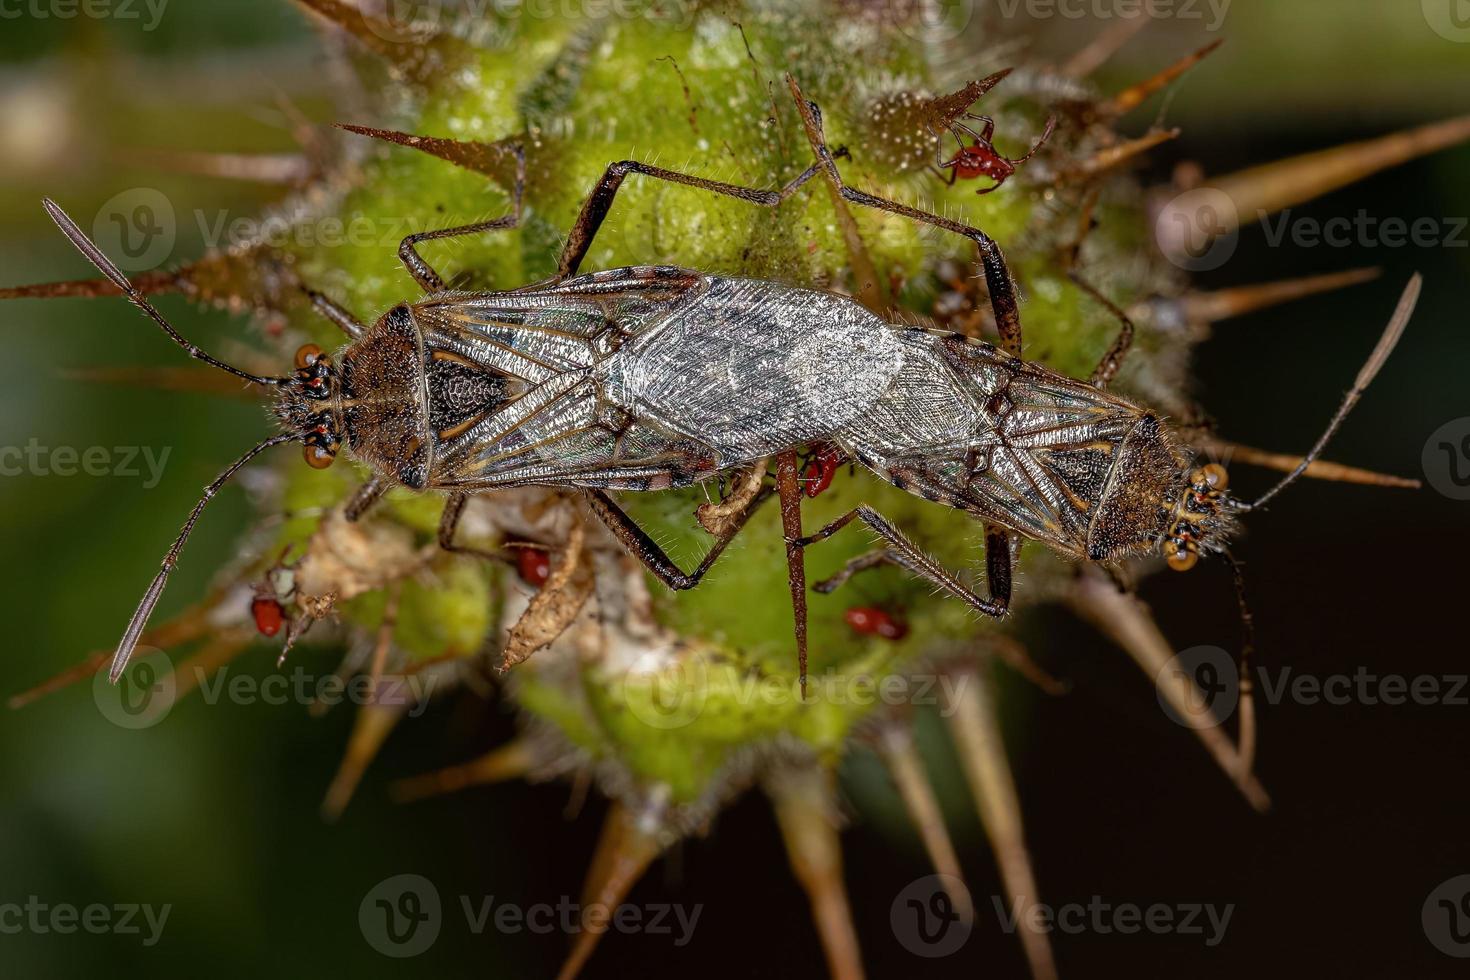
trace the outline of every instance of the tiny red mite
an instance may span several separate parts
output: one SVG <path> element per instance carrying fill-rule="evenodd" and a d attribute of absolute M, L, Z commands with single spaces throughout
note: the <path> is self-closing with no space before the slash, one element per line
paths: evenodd
<path fill-rule="evenodd" d="M 897 620 L 884 610 L 874 607 L 851 607 L 845 611 L 844 618 L 851 629 L 860 634 L 875 635 L 894 641 L 902 639 L 908 632 L 907 625 Z"/>
<path fill-rule="evenodd" d="M 284 623 L 285 612 L 279 601 L 274 598 L 264 596 L 255 598 L 251 604 L 251 612 L 258 631 L 266 637 L 273 637 L 279 632 Z"/>
<path fill-rule="evenodd" d="M 520 548 L 517 554 L 517 567 L 520 578 L 529 585 L 539 587 L 545 584 L 549 577 L 550 571 L 550 562 L 548 553 L 542 550 L 533 548 Z"/>
<path fill-rule="evenodd" d="M 814 498 L 829 488 L 841 461 L 841 457 L 837 449 L 829 444 L 823 444 L 805 468 L 803 475 L 803 488 L 807 498 Z"/>

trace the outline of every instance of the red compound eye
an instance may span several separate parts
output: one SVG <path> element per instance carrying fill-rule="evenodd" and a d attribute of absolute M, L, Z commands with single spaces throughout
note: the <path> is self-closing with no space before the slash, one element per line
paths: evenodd
<path fill-rule="evenodd" d="M 894 641 L 901 639 L 908 633 L 908 627 L 885 611 L 874 607 L 851 607 L 844 612 L 845 619 L 851 629 L 859 634 L 879 636 Z"/>
<path fill-rule="evenodd" d="M 830 487 L 841 460 L 838 450 L 831 445 L 823 445 L 805 468 L 803 474 L 803 490 L 807 497 L 814 498 Z"/>
<path fill-rule="evenodd" d="M 533 548 L 519 548 L 517 558 L 517 568 L 519 576 L 525 583 L 539 588 L 548 580 L 550 572 L 550 559 L 548 553 L 542 550 Z"/>
<path fill-rule="evenodd" d="M 263 636 L 272 637 L 279 632 L 284 623 L 285 611 L 279 601 L 270 597 L 256 597 L 251 604 L 251 613 L 258 630 Z"/>

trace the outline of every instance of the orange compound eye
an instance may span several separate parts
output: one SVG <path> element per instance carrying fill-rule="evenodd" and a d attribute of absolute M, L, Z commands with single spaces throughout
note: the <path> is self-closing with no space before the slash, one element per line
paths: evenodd
<path fill-rule="evenodd" d="M 322 351 L 320 347 L 314 344 L 307 344 L 299 348 L 295 356 L 295 367 L 301 370 L 312 365 L 316 360 L 322 356 Z"/>
<path fill-rule="evenodd" d="M 1206 483 L 1212 490 L 1223 490 L 1228 487 L 1229 479 L 1226 469 L 1218 463 L 1210 463 L 1201 468 L 1197 474 L 1201 482 Z"/>
<path fill-rule="evenodd" d="M 322 447 L 308 444 L 304 446 L 304 458 L 307 464 L 316 469 L 324 469 L 332 465 L 335 459 L 335 455 Z"/>
<path fill-rule="evenodd" d="M 1198 560 L 1198 553 L 1192 550 L 1181 549 L 1168 555 L 1166 560 L 1169 567 L 1176 571 L 1187 571 L 1194 567 Z"/>

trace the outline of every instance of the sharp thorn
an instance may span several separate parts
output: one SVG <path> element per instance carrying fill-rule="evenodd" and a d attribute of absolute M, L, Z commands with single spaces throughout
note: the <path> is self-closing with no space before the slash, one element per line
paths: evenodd
<path fill-rule="evenodd" d="M 966 666 L 957 672 L 957 683 L 946 689 L 944 710 L 965 774 L 999 867 L 1006 892 L 1022 922 L 1029 921 L 1028 909 L 1039 902 L 1039 894 L 1025 841 L 1019 799 L 1005 750 L 987 667 Z M 1033 979 L 1055 980 L 1056 968 L 1047 932 L 1022 927 L 1018 930 Z"/>
<path fill-rule="evenodd" d="M 610 807 L 584 884 L 580 925 L 572 949 L 557 976 L 559 980 L 573 980 L 580 973 L 606 931 L 615 911 L 663 848 L 656 831 L 647 826 L 622 803 L 614 802 Z"/>
<path fill-rule="evenodd" d="M 406 711 L 407 704 L 368 703 L 361 706 L 357 713 L 344 755 L 323 799 L 321 814 L 325 821 L 334 822 L 339 818 L 352 797 L 366 769 L 383 745 L 388 735 Z"/>
<path fill-rule="evenodd" d="M 1120 92 L 1111 99 L 1098 106 L 1097 113 L 1104 118 L 1121 116 L 1141 104 L 1152 95 L 1176 80 L 1214 51 L 1225 41 L 1221 38 L 1178 60 L 1154 75 Z"/>
<path fill-rule="evenodd" d="M 268 184 L 299 186 L 309 182 L 316 174 L 315 164 L 305 155 L 298 153 L 228 153 L 165 151 L 150 149 L 120 151 L 119 156 L 124 162 L 135 162 L 151 168 L 180 174 Z"/>
<path fill-rule="evenodd" d="M 1176 304 L 1178 318 L 1185 323 L 1215 323 L 1300 299 L 1372 281 L 1383 273 L 1379 267 L 1367 267 L 1326 274 L 1222 289 L 1210 292 L 1190 292 L 1172 303 Z"/>
<path fill-rule="evenodd" d="M 836 801 L 832 774 L 823 768 L 812 766 L 777 770 L 767 777 L 764 787 L 771 798 L 793 872 L 807 893 L 831 977 L 835 980 L 862 980 L 863 971 L 857 935 L 844 883 Z"/>
<path fill-rule="evenodd" d="M 973 922 L 974 911 L 970 893 L 965 886 L 961 867 L 936 796 L 926 773 L 910 727 L 905 724 L 893 723 L 884 726 L 877 736 L 878 752 L 893 778 L 905 807 L 919 834 L 926 851 L 957 912 L 965 922 Z M 960 887 L 950 887 L 950 880 L 960 883 Z"/>
<path fill-rule="evenodd" d="M 1078 78 L 1089 76 L 1108 60 L 1130 40 L 1150 23 L 1152 17 L 1144 15 L 1122 18 L 1104 30 L 1091 42 L 1075 54 L 1059 68 L 1059 74 L 1067 77 Z"/>
<path fill-rule="evenodd" d="M 1223 463 L 1243 463 L 1290 474 L 1301 464 L 1302 456 L 1268 451 L 1222 439 L 1211 434 L 1204 434 L 1194 440 L 1196 446 L 1220 458 Z M 1318 459 L 1313 461 L 1303 473 L 1304 477 L 1333 482 L 1341 482 L 1390 488 L 1419 489 L 1422 485 L 1421 481 Z"/>
<path fill-rule="evenodd" d="M 351 34 L 364 47 L 385 61 L 394 69 L 413 82 L 424 83 L 436 78 L 451 79 L 458 64 L 468 59 L 470 52 L 469 46 L 453 35 L 437 31 L 410 32 L 398 24 L 378 18 L 354 5 L 340 0 L 296 0 L 297 5 Z"/>
<path fill-rule="evenodd" d="M 518 156 L 522 151 L 522 144 L 519 138 L 511 137 L 492 143 L 484 143 L 418 135 L 370 127 L 338 123 L 337 128 L 353 133 L 422 151 L 463 168 L 489 176 L 507 190 L 514 186 L 517 174 Z"/>
<path fill-rule="evenodd" d="M 1070 169 L 1067 176 L 1077 179 L 1085 179 L 1107 171 L 1137 157 L 1162 144 L 1178 137 L 1182 131 L 1178 128 L 1154 130 L 1140 137 L 1124 141 L 1103 149 L 1093 156 Z"/>
<path fill-rule="evenodd" d="M 1135 597 L 1121 593 L 1112 583 L 1097 575 L 1084 574 L 1077 577 L 1068 597 L 1073 608 L 1105 636 L 1124 649 L 1144 671 L 1173 709 L 1175 718 L 1195 722 L 1191 726 L 1206 749 L 1255 810 L 1265 812 L 1271 806 L 1269 797 L 1254 776 L 1245 769 L 1238 750 L 1215 719 L 1200 719 L 1198 705 L 1210 703 L 1188 672 L 1173 668 L 1174 650 L 1160 631 L 1147 607 Z"/>
<path fill-rule="evenodd" d="M 516 740 L 498 748 L 470 762 L 399 780 L 389 786 L 390 797 L 394 802 L 405 803 L 453 792 L 474 785 L 491 784 L 524 777 L 532 768 L 532 753 L 526 740 Z"/>
<path fill-rule="evenodd" d="M 1170 214 L 1172 202 L 1166 204 L 1158 222 L 1176 221 L 1188 229 L 1199 225 L 1200 195 L 1212 191 L 1220 198 L 1219 205 L 1212 208 L 1210 233 L 1218 237 L 1246 224 L 1260 220 L 1292 206 L 1299 205 L 1403 163 L 1470 140 L 1470 114 L 1379 137 L 1280 160 L 1207 181 L 1202 186 L 1181 197 L 1177 215 Z"/>

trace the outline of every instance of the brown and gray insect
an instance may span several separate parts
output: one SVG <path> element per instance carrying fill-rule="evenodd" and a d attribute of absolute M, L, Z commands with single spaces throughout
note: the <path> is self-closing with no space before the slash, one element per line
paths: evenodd
<path fill-rule="evenodd" d="M 626 161 L 611 165 L 587 199 L 566 243 L 554 279 L 507 291 L 453 292 L 415 250 L 421 241 L 513 228 L 521 216 L 522 157 L 510 214 L 492 221 L 410 236 L 398 253 L 426 296 L 395 306 L 369 327 L 318 293 L 311 300 L 350 340 L 333 355 L 305 346 L 291 375 L 261 378 L 224 364 L 184 340 L 52 202 L 45 206 L 70 239 L 136 304 L 194 357 L 275 391 L 281 433 L 252 448 L 209 486 L 168 552 L 117 647 L 110 675 L 120 676 L 203 507 L 229 478 L 260 451 L 285 442 L 302 442 L 308 464 L 326 467 L 344 450 L 374 473 L 346 506 L 354 520 L 393 485 L 448 494 L 439 539 L 450 550 L 467 495 L 523 485 L 575 488 L 621 542 L 670 588 L 693 588 L 769 492 L 754 495 L 736 519 L 725 522 L 703 562 L 685 574 L 608 493 L 690 486 L 775 455 L 789 461 L 803 445 L 824 441 L 902 490 L 969 513 L 985 524 L 988 595 L 981 596 L 918 549 L 898 528 L 865 504 L 807 538 L 794 520 L 794 466 L 779 467 L 805 681 L 801 549 L 859 518 L 886 542 L 823 587 L 880 562 L 896 563 L 994 618 L 1008 612 L 1016 540 L 1028 537 L 1078 561 L 1109 563 L 1156 552 L 1181 571 L 1203 554 L 1223 554 L 1237 514 L 1257 507 L 1299 476 L 1322 449 L 1388 355 L 1407 323 L 1420 286 L 1417 275 L 1329 427 L 1296 470 L 1251 505 L 1228 496 L 1224 468 L 1199 462 L 1178 433 L 1156 414 L 1106 391 L 1132 341 L 1129 322 L 1088 382 L 1072 379 L 1021 359 L 1021 326 L 1015 289 L 998 245 L 977 229 L 845 186 L 822 134 L 820 112 L 789 82 L 817 162 L 780 190 L 756 190 Z M 719 276 L 673 267 L 635 267 L 576 274 L 625 177 L 632 172 L 773 208 L 819 173 L 851 204 L 879 209 L 965 236 L 976 243 L 1001 341 L 1000 347 L 943 331 L 891 324 L 846 297 L 772 281 Z M 356 130 L 400 142 L 399 134 Z"/>

